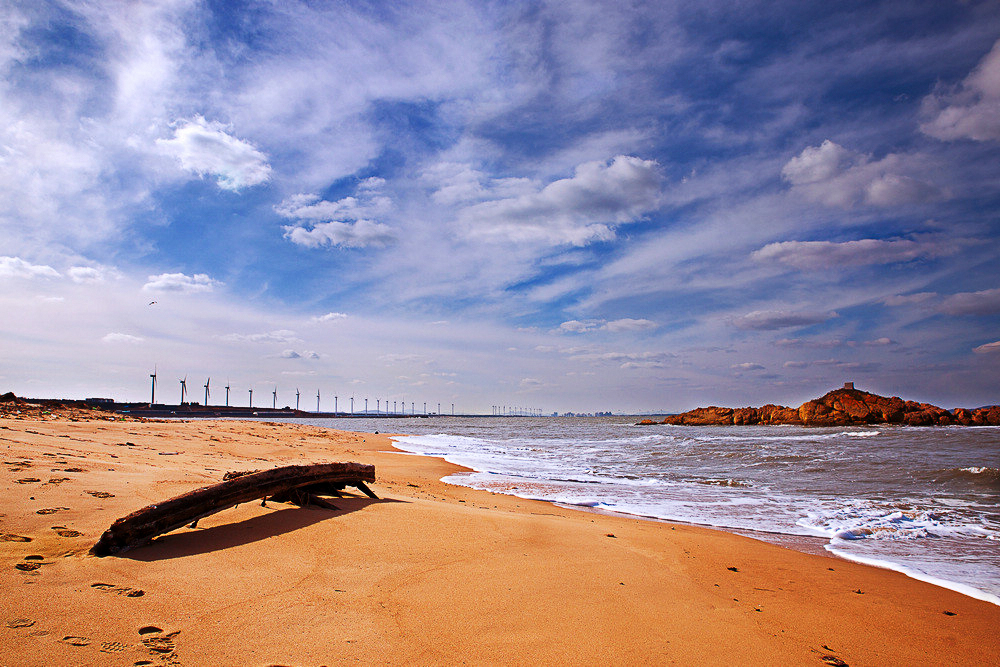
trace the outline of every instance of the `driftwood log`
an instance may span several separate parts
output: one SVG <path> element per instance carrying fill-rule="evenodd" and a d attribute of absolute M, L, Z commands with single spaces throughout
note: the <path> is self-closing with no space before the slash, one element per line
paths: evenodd
<path fill-rule="evenodd" d="M 229 473 L 223 482 L 185 493 L 160 503 L 148 506 L 116 520 L 91 549 L 91 553 L 97 556 L 112 555 L 143 544 L 157 536 L 187 525 L 195 525 L 199 519 L 245 502 L 260 498 L 277 502 L 292 502 L 301 506 L 312 504 L 328 509 L 337 509 L 334 505 L 315 496 L 319 495 L 341 496 L 339 492 L 347 486 L 355 487 L 371 498 L 378 498 L 364 482 L 375 482 L 374 465 L 348 462 L 289 466 L 243 474 Z"/>

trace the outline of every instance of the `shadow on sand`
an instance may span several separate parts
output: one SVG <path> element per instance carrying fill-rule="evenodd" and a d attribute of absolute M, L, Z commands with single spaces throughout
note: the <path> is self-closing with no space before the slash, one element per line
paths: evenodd
<path fill-rule="evenodd" d="M 269 502 L 267 507 L 280 509 L 237 522 L 167 534 L 158 537 L 147 544 L 116 555 L 117 557 L 146 562 L 166 560 L 207 553 L 252 543 L 276 536 L 286 534 L 311 525 L 361 510 L 373 504 L 406 502 L 392 499 L 373 499 L 345 495 L 331 500 L 339 509 L 335 511 L 313 507 L 302 508 Z"/>

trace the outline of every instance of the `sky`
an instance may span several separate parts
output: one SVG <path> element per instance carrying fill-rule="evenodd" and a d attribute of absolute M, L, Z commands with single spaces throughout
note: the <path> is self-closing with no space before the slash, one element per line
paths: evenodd
<path fill-rule="evenodd" d="M 230 404 L 284 405 L 315 409 L 317 390 L 324 410 L 362 404 L 489 413 L 499 406 L 555 411 L 675 412 L 703 405 L 797 405 L 851 380 L 861 389 L 952 407 L 1000 404 L 1000 6 L 994 1 L 806 2 L 379 2 L 151 0 L 141 2 L 14 0 L 0 5 L 0 387 L 21 396 L 150 400 L 150 373 L 157 372 L 157 401 L 176 403 L 185 377 L 189 399 L 221 404 L 230 385 Z"/>

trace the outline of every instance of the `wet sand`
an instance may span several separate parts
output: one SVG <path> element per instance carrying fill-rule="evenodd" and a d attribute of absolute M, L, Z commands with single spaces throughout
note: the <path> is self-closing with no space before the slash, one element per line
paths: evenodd
<path fill-rule="evenodd" d="M 1000 607 L 891 572 L 708 529 L 597 514 L 447 485 L 438 480 L 458 468 L 440 460 L 399 453 L 385 435 L 355 434 L 302 425 L 249 422 L 120 422 L 52 419 L 0 419 L 0 588 L 0 665 L 123 665 L 556 664 L 996 664 L 999 646 Z M 375 464 L 377 502 L 357 493 L 334 501 L 339 511 L 252 502 L 219 513 L 120 556 L 96 558 L 87 551 L 116 517 L 183 492 L 220 481 L 225 472 L 333 460 Z"/>

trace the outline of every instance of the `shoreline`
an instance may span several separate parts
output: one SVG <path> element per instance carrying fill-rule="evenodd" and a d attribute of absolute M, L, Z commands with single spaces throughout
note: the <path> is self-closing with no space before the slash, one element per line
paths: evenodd
<path fill-rule="evenodd" d="M 392 437 L 397 446 L 415 454 L 436 457 L 463 468 L 464 473 L 441 480 L 458 486 L 506 494 L 523 499 L 548 502 L 567 508 L 622 517 L 636 517 L 645 520 L 700 527 L 717 530 L 791 548 L 804 553 L 827 556 L 901 573 L 908 577 L 999 606 L 1000 598 L 995 581 L 989 577 L 989 561 L 980 561 L 980 575 L 987 578 L 978 580 L 959 570 L 957 579 L 948 576 L 955 573 L 939 562 L 921 560 L 919 551 L 867 555 L 854 553 L 850 542 L 818 531 L 802 532 L 785 532 L 779 525 L 771 529 L 739 526 L 689 518 L 680 518 L 665 514 L 645 513 L 618 507 L 617 499 L 597 495 L 592 497 L 601 499 L 577 503 L 559 498 L 560 493 L 553 493 L 545 479 L 513 472 L 507 475 L 502 465 L 494 468 L 488 461 L 482 464 L 476 463 L 479 459 L 464 450 L 448 453 L 438 452 L 435 445 L 420 442 L 421 436 L 400 435 Z M 878 425 L 879 430 L 850 432 L 854 436 L 877 435 L 882 428 L 929 428 L 890 424 Z M 951 426 L 928 427 L 934 429 L 984 429 L 997 430 L 998 426 Z M 830 430 L 848 427 L 838 425 L 833 427 L 822 427 Z"/>
<path fill-rule="evenodd" d="M 613 517 L 637 519 L 670 525 L 681 525 L 719 531 L 794 550 L 803 554 L 831 557 L 839 560 L 857 563 L 870 567 L 896 572 L 913 579 L 955 592 L 977 600 L 1000 606 L 1000 597 L 976 587 L 927 574 L 906 565 L 887 560 L 857 556 L 845 551 L 836 549 L 829 539 L 823 536 L 794 534 L 745 528 L 737 528 L 665 518 L 606 509 L 510 494 L 501 494 L 523 499 L 548 503 L 561 508 Z M 465 488 L 478 489 L 446 481 L 445 477 L 442 482 Z M 442 458 L 424 454 L 412 454 L 416 456 L 429 456 L 433 458 Z M 468 470 L 464 465 L 452 464 Z"/>
<path fill-rule="evenodd" d="M 521 663 L 554 664 L 658 662 L 824 664 L 900 664 L 905 662 L 987 664 L 996 648 L 1000 608 L 893 572 L 825 555 L 811 555 L 716 529 L 591 512 L 444 483 L 440 479 L 461 469 L 442 460 L 397 450 L 388 436 L 271 422 L 127 422 L 1 419 L 0 424 L 0 485 L 8 501 L 0 518 L 0 583 L 8 593 L 0 604 L 0 651 L 9 665 L 74 664 L 331 664 L 360 661 L 388 664 Z M 95 558 L 86 552 L 111 521 L 137 508 L 218 480 L 226 470 L 348 459 L 376 465 L 375 501 L 352 494 L 335 500 L 340 512 L 252 502 L 212 516 L 119 557 Z"/>

